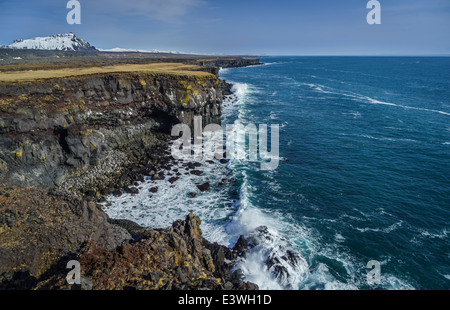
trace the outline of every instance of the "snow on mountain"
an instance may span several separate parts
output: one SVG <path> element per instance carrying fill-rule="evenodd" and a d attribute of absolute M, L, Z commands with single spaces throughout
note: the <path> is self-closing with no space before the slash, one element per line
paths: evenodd
<path fill-rule="evenodd" d="M 67 34 L 59 34 L 47 37 L 38 37 L 31 39 L 21 40 L 17 40 L 5 47 L 15 49 L 30 49 L 49 50 L 72 51 L 96 51 L 95 47 L 91 46 L 89 43 L 73 34 L 72 32 Z"/>
<path fill-rule="evenodd" d="M 176 54 L 185 54 L 185 53 L 173 51 L 163 51 L 155 49 L 151 50 L 140 49 L 136 49 L 118 48 L 113 48 L 111 49 L 98 49 L 99 51 L 106 52 L 131 52 L 150 53 L 157 53 Z"/>

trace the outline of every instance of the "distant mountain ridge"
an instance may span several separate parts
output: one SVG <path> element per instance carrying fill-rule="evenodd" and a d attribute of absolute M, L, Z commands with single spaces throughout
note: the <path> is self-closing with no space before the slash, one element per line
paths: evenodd
<path fill-rule="evenodd" d="M 21 40 L 16 40 L 11 44 L 3 47 L 6 48 L 17 49 L 46 50 L 69 51 L 98 52 L 98 50 L 88 42 L 78 37 L 72 33 L 66 34 L 57 34 L 52 36 L 42 37 L 38 37 L 30 39 Z"/>
<path fill-rule="evenodd" d="M 116 53 L 125 52 L 125 53 L 129 52 L 144 53 L 156 53 L 175 54 L 189 54 L 187 53 L 175 51 L 165 51 L 154 49 L 150 50 L 140 49 L 118 48 L 113 48 L 111 49 L 99 49 L 99 51 L 104 52 L 112 52 Z"/>

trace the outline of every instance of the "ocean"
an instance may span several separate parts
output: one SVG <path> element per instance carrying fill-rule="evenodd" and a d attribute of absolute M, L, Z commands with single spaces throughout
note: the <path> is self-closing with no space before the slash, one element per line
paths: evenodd
<path fill-rule="evenodd" d="M 275 170 L 261 170 L 258 162 L 232 160 L 226 164 L 201 162 L 203 175 L 184 174 L 174 185 L 165 180 L 141 183 L 140 194 L 110 198 L 111 205 L 105 209 L 111 217 L 129 219 L 148 227 L 167 227 L 192 211 L 201 218 L 204 238 L 232 247 L 241 234 L 258 242 L 236 266 L 242 270 L 246 280 L 256 283 L 263 289 L 450 289 L 450 58 L 428 57 L 267 57 L 262 59 L 265 65 L 243 68 L 221 69 L 220 77 L 233 84 L 233 94 L 227 97 L 224 104 L 222 124 L 278 124 L 280 128 L 280 157 L 285 158 Z M 380 282 L 368 283 L 368 261 L 377 261 L 380 265 Z M 201 193 L 195 185 L 202 182 L 210 182 L 211 190 Z M 171 168 L 184 172 L 184 162 Z M 154 185 L 159 187 L 157 194 L 148 192 Z"/>

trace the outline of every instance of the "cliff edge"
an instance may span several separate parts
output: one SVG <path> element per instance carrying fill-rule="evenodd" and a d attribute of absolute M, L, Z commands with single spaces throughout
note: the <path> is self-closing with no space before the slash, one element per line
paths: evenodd
<path fill-rule="evenodd" d="M 0 72 L 0 287 L 10 289 L 127 289 L 257 289 L 256 285 L 242 281 L 239 273 L 231 273 L 233 260 L 237 256 L 233 250 L 204 240 L 200 228 L 200 219 L 191 214 L 168 229 L 158 230 L 141 227 L 129 221 L 109 219 L 99 204 L 109 195 L 136 190 L 132 185 L 165 166 L 170 158 L 166 152 L 172 126 L 178 123 L 192 124 L 194 116 L 201 115 L 205 124 L 220 122 L 225 83 L 214 74 L 217 69 L 189 64 L 154 63 L 125 66 L 121 65 L 97 68 Z M 74 259 L 81 262 L 82 286 L 68 286 L 65 280 L 67 262 Z"/>

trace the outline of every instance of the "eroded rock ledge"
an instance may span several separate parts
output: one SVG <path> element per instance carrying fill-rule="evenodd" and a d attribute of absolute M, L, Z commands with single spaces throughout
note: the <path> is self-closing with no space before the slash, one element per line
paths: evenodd
<path fill-rule="evenodd" d="M 171 127 L 180 122 L 192 124 L 194 115 L 202 115 L 204 124 L 220 122 L 222 99 L 229 86 L 212 73 L 192 74 L 162 74 L 140 72 L 101 74 L 69 78 L 47 79 L 36 82 L 0 83 L 0 289 L 74 289 L 65 282 L 67 261 L 76 259 L 82 264 L 82 289 L 257 289 L 256 285 L 242 281 L 239 273 L 231 273 L 232 264 L 225 263 L 237 257 L 233 250 L 204 240 L 200 228 L 201 220 L 192 214 L 165 230 L 145 229 L 132 222 L 108 218 L 99 205 L 110 194 L 129 190 L 129 186 L 167 164 L 169 155 L 165 153 Z"/>
<path fill-rule="evenodd" d="M 129 73 L 55 80 L 15 85 L 0 85 L 0 176 L 10 184 L 48 187 L 53 186 L 72 191 L 95 190 L 98 184 L 110 183 L 119 177 L 123 169 L 131 165 L 136 166 L 136 161 L 157 156 L 155 150 L 163 148 L 173 125 L 179 122 L 191 125 L 194 115 L 202 115 L 205 123 L 220 122 L 222 95 L 221 83 L 215 75 L 183 76 L 159 74 Z"/>

